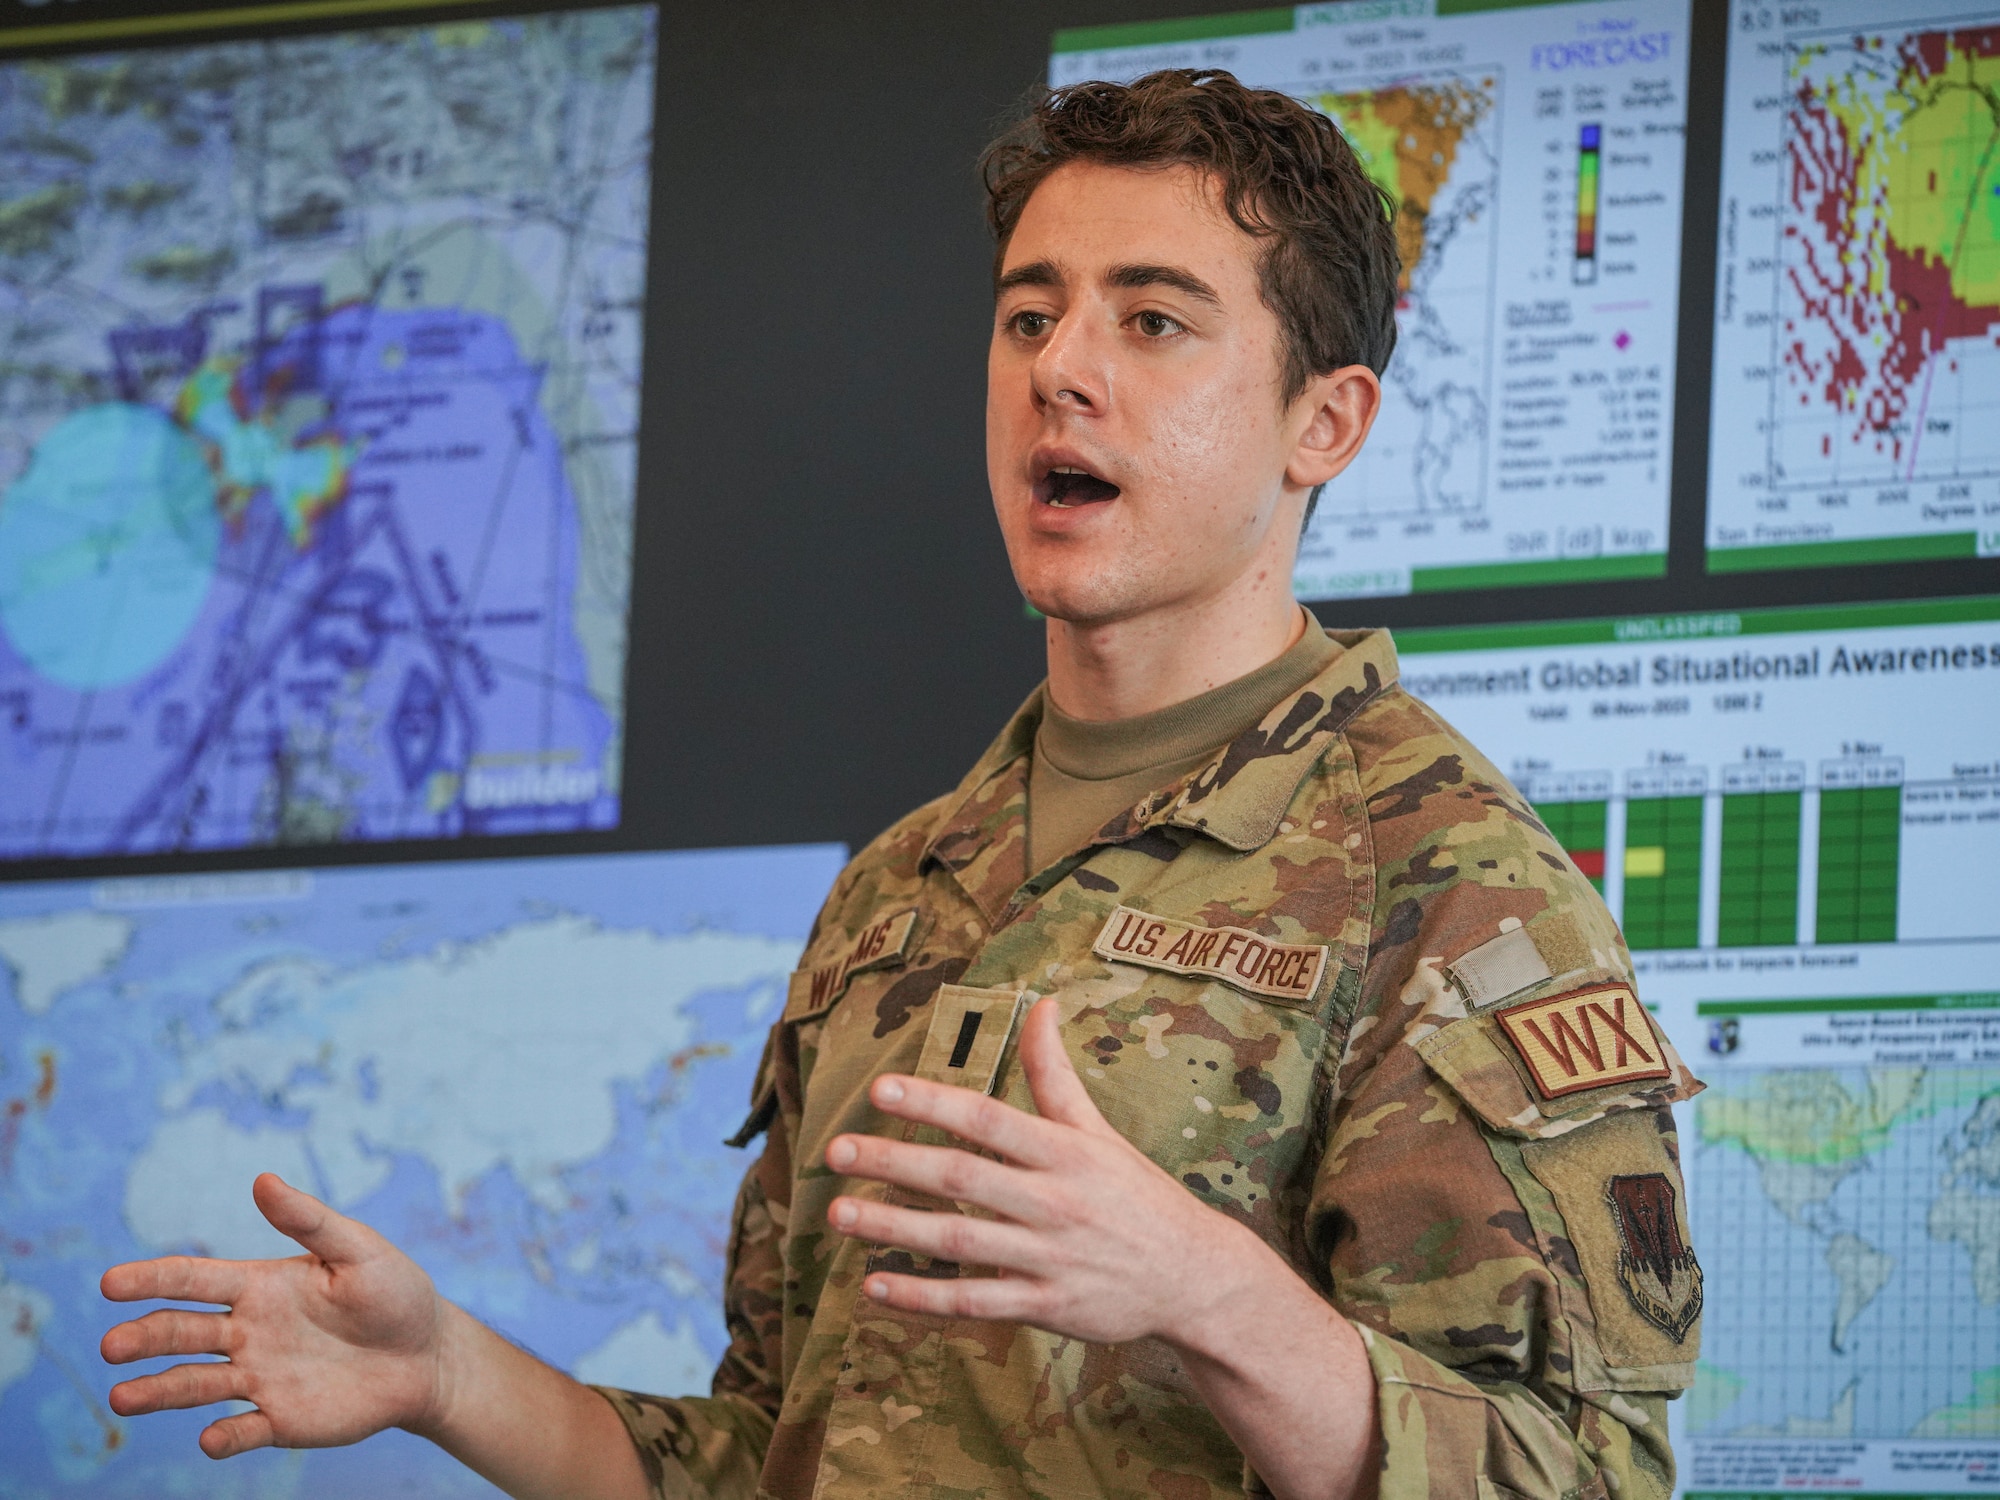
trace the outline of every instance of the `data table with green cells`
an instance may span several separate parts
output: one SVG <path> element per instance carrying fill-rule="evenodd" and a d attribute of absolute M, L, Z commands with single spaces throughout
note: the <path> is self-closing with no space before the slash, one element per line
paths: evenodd
<path fill-rule="evenodd" d="M 1598 799 L 1581 801 L 1536 803 L 1535 811 L 1554 838 L 1599 893 L 1603 893 L 1609 801 Z"/>
<path fill-rule="evenodd" d="M 1704 797 L 1698 796 L 1636 797 L 1627 802 L 1622 924 L 1628 947 L 1634 951 L 1696 947 L 1699 937 L 1701 850 Z"/>
<path fill-rule="evenodd" d="M 1720 946 L 1790 945 L 1798 940 L 1802 793 L 1788 791 L 1740 793 L 1722 797 L 1719 939 Z"/>
<path fill-rule="evenodd" d="M 1895 942 L 1897 935 L 1902 794 L 1901 785 L 1823 789 L 1820 798 L 1815 939 L 1819 944 L 1850 942 Z"/>

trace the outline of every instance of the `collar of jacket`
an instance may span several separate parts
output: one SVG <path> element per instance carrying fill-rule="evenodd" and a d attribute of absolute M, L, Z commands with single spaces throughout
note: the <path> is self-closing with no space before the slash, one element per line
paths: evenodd
<path fill-rule="evenodd" d="M 1344 650 L 1314 681 L 1274 705 L 1259 723 L 1233 740 L 1191 777 L 1162 789 L 1111 820 L 1097 833 L 1092 845 L 1124 842 L 1161 825 L 1190 829 L 1244 853 L 1268 844 L 1299 786 L 1328 744 L 1363 706 L 1398 681 L 1397 657 L 1388 631 L 1329 631 Z M 1003 885 L 1009 892 L 1032 873 L 1025 869 L 1027 766 L 1045 702 L 1046 682 L 1035 689 L 952 794 L 922 855 L 921 868 L 948 868 L 971 892 Z M 1020 869 L 999 869 L 1005 855 Z"/>

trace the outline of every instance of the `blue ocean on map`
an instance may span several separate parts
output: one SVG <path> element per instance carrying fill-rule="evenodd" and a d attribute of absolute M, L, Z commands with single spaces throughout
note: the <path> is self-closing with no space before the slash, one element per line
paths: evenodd
<path fill-rule="evenodd" d="M 618 825 L 650 166 L 655 13 L 649 6 L 606 9 L 0 63 L 0 138 L 10 142 L 0 238 L 0 340 L 13 352 L 0 398 L 0 860 L 592 830 Z"/>
<path fill-rule="evenodd" d="M 0 1497 L 492 1495 L 492 1489 L 421 1440 L 393 1432 L 348 1450 L 256 1453 L 215 1465 L 194 1444 L 209 1412 L 114 1418 L 105 1393 L 123 1375 L 97 1357 L 102 1332 L 129 1314 L 98 1296 L 101 1271 L 120 1261 L 176 1251 L 249 1258 L 297 1253 L 257 1215 L 248 1190 L 257 1172 L 271 1169 L 379 1229 L 420 1261 L 446 1295 L 547 1360 L 594 1382 L 672 1393 L 702 1392 L 725 1343 L 719 1296 L 731 1201 L 752 1154 L 722 1146 L 745 1115 L 755 1066 L 811 921 L 844 858 L 834 845 L 22 884 L 0 887 Z"/>

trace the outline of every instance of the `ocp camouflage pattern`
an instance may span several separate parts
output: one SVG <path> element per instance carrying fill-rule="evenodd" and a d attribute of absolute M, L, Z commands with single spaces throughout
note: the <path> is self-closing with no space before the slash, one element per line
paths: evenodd
<path fill-rule="evenodd" d="M 1633 978 L 1621 937 L 1596 894 L 1509 783 L 1437 715 L 1402 690 L 1387 634 L 1334 632 L 1342 655 L 1196 773 L 1113 819 L 1086 848 L 1037 873 L 1025 868 L 1027 767 L 1042 698 L 1038 689 L 957 789 L 889 829 L 846 868 L 814 929 L 801 974 L 841 962 L 859 934 L 904 909 L 919 915 L 901 962 L 851 975 L 833 992 L 797 983 L 760 1068 L 753 1122 L 770 1128 L 735 1208 L 726 1301 L 731 1344 L 708 1398 L 668 1399 L 610 1390 L 661 1496 L 884 1497 L 1108 1496 L 1182 1500 L 1265 1491 L 1163 1343 L 1094 1346 L 1032 1328 L 902 1313 L 859 1298 L 863 1276 L 875 1267 L 941 1277 L 991 1273 L 864 1246 L 827 1228 L 830 1199 L 894 1191 L 829 1172 L 823 1150 L 836 1133 L 914 1131 L 872 1109 L 865 1089 L 880 1072 L 914 1070 L 939 988 L 948 984 L 1057 996 L 1069 1053 L 1105 1118 L 1204 1202 L 1253 1229 L 1362 1331 L 1377 1384 L 1386 1496 L 1667 1497 L 1673 1484 L 1664 1402 L 1691 1382 L 1699 1324 L 1673 1339 L 1620 1288 L 1610 1178 L 1662 1173 L 1686 1215 L 1669 1104 L 1700 1088 L 1668 1048 L 1672 1077 L 1541 1099 L 1493 1018 L 1450 982 L 1450 961 L 1513 928 L 1524 928 L 1553 976 L 1507 1003 Z M 1331 950 L 1313 994 L 1297 1002 L 1094 955 L 1092 943 L 1117 906 Z M 1024 1110 L 1033 1102 L 1009 1050 L 993 1092 Z"/>

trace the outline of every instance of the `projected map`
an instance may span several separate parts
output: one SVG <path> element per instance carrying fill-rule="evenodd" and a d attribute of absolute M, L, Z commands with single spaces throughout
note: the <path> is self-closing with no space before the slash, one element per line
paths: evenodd
<path fill-rule="evenodd" d="M 1891 1069 L 1713 1069 L 1710 1091 L 1697 1102 L 1695 1229 L 1712 1293 L 1689 1432 L 1698 1437 L 2000 1438 L 2000 1068 Z"/>
<path fill-rule="evenodd" d="M 1795 11 L 1746 5 L 1730 65 L 1709 546 L 1711 570 L 2000 554 L 2000 165 L 1993 148 L 2000 122 L 2000 16 L 1925 22 L 1913 6 L 1843 3 Z M 1811 29 L 1783 30 L 1793 16 L 1811 20 Z"/>
<path fill-rule="evenodd" d="M 349 1450 L 256 1454 L 217 1469 L 195 1447 L 199 1413 L 118 1420 L 103 1402 L 118 1373 L 97 1359 L 97 1339 L 121 1314 L 95 1291 L 100 1271 L 116 1261 L 184 1249 L 237 1258 L 297 1253 L 256 1215 L 248 1185 L 271 1169 L 380 1229 L 422 1262 L 445 1294 L 541 1355 L 589 1380 L 672 1393 L 703 1392 L 725 1342 L 718 1296 L 732 1200 L 750 1155 L 721 1146 L 744 1116 L 752 1074 L 811 918 L 842 863 L 838 847 L 817 847 L 18 885 L 0 891 L 0 1494 L 318 1496 L 495 1494 L 428 1444 L 393 1434 Z"/>
<path fill-rule="evenodd" d="M 636 8 L 9 62 L 0 80 L 0 524 L 0 856 L 105 854 L 605 827 L 617 822 L 654 64 L 654 10 Z"/>
<path fill-rule="evenodd" d="M 1326 489 L 1301 545 L 1293 586 L 1307 599 L 1663 575 L 1669 489 L 1688 23 L 1686 0 L 1604 0 L 1552 5 L 1461 6 L 1435 0 L 1400 0 L 1394 5 L 1315 5 L 1058 32 L 1050 78 L 1057 86 L 1095 78 L 1127 80 L 1163 67 L 1228 69 L 1248 85 L 1284 90 L 1330 116 L 1393 204 L 1401 263 L 1395 355 L 1384 373 L 1383 409 L 1358 460 Z"/>

